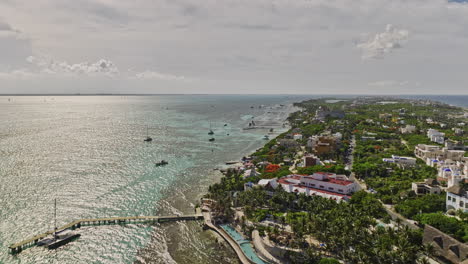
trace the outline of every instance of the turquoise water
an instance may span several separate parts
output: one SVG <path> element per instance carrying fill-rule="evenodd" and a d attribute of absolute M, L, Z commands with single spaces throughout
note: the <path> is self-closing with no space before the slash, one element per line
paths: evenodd
<path fill-rule="evenodd" d="M 242 130 L 254 116 L 255 120 L 280 124 L 290 109 L 274 110 L 267 108 L 301 99 L 282 96 L 32 96 L 0 97 L 0 263 L 236 263 L 236 257 L 230 249 L 220 250 L 210 232 L 202 231 L 199 222 L 174 223 L 170 224 L 84 227 L 78 230 L 81 236 L 78 240 L 55 251 L 33 247 L 16 256 L 8 255 L 7 245 L 53 228 L 53 200 L 57 198 L 57 223 L 61 225 L 80 218 L 144 215 L 156 215 L 192 213 L 196 204 L 210 185 L 221 177 L 220 172 L 212 170 L 228 160 L 238 159 L 264 144 L 263 136 L 266 131 Z M 210 123 L 215 133 L 216 142 L 208 142 Z M 153 142 L 143 143 L 147 126 Z M 170 161 L 167 166 L 157 167 L 153 164 L 163 159 Z M 262 104 L 268 107 L 250 108 Z"/>
<path fill-rule="evenodd" d="M 221 228 L 223 228 L 240 246 L 242 250 L 249 259 L 250 259 L 256 263 L 261 264 L 265 264 L 267 263 L 260 259 L 254 250 L 249 240 L 245 239 L 242 235 L 229 225 L 221 225 Z"/>

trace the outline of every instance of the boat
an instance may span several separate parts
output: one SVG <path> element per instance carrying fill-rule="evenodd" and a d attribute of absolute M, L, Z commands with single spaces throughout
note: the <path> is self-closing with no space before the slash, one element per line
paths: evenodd
<path fill-rule="evenodd" d="M 273 132 L 275 130 L 272 128 L 270 128 L 269 132 Z"/>
<path fill-rule="evenodd" d="M 228 124 L 224 124 L 225 128 Z"/>
<path fill-rule="evenodd" d="M 215 138 L 210 138 L 209 141 L 211 142 L 215 141 Z"/>
<path fill-rule="evenodd" d="M 264 135 L 263 139 L 265 140 L 269 140 L 269 136 L 268 135 Z"/>
<path fill-rule="evenodd" d="M 209 130 L 208 135 L 213 135 L 214 133 L 211 127 L 211 121 L 210 123 L 210 132 Z"/>
<path fill-rule="evenodd" d="M 160 160 L 162 161 L 155 163 L 155 166 L 159 167 L 160 166 L 164 166 L 168 164 L 168 162 L 164 160 Z"/>
<path fill-rule="evenodd" d="M 150 138 L 148 132 L 148 126 L 147 128 L 147 135 L 146 139 L 143 140 L 146 142 L 151 142 L 152 140 L 151 136 Z"/>
<path fill-rule="evenodd" d="M 57 230 L 56 211 L 56 200 L 55 198 L 54 207 L 54 218 L 55 220 L 54 231 L 52 235 L 45 238 L 37 242 L 37 245 L 47 247 L 49 250 L 58 248 L 80 237 L 81 235 L 72 231 L 68 229 L 64 229 L 59 231 Z"/>

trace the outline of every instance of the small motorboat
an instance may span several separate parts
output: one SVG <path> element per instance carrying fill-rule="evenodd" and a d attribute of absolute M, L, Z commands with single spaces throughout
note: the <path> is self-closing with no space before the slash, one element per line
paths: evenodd
<path fill-rule="evenodd" d="M 210 138 L 209 141 L 211 142 L 215 141 L 215 138 Z"/>
<path fill-rule="evenodd" d="M 269 136 L 268 135 L 264 135 L 263 139 L 265 140 L 269 140 Z"/>
<path fill-rule="evenodd" d="M 164 166 L 168 164 L 168 162 L 164 160 L 160 160 L 162 161 L 155 163 L 155 166 L 159 167 L 160 166 Z"/>
<path fill-rule="evenodd" d="M 225 128 L 228 124 L 224 124 Z"/>
<path fill-rule="evenodd" d="M 208 133 L 208 135 L 213 135 L 214 133 L 211 129 Z"/>

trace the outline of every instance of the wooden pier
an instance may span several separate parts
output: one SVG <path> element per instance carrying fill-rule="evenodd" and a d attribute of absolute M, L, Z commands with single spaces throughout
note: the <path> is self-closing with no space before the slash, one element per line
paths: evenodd
<path fill-rule="evenodd" d="M 73 230 L 85 226 L 105 225 L 114 224 L 120 225 L 129 224 L 154 223 L 172 222 L 177 221 L 199 220 L 204 219 L 200 209 L 198 207 L 195 214 L 186 215 L 162 216 L 141 216 L 119 217 L 100 218 L 90 219 L 83 219 L 77 220 L 60 227 L 56 230 L 57 232 L 69 229 Z M 25 248 L 37 245 L 40 240 L 54 233 L 54 230 L 51 230 L 35 236 L 31 238 L 27 239 L 15 244 L 10 245 L 9 248 L 11 254 L 18 254 Z"/>

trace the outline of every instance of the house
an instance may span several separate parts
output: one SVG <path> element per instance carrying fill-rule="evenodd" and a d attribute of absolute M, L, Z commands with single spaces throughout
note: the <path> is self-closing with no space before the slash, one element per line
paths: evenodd
<path fill-rule="evenodd" d="M 348 200 L 351 194 L 358 190 L 357 183 L 348 179 L 345 175 L 338 175 L 331 173 L 317 172 L 311 175 L 299 175 L 295 174 L 286 176 L 278 179 L 278 182 L 285 191 L 289 192 L 293 192 L 298 194 L 302 193 L 308 196 L 312 196 L 317 195 L 326 198 L 332 199 L 337 201 Z"/>
<path fill-rule="evenodd" d="M 433 179 L 427 179 L 423 182 L 413 182 L 412 185 L 412 189 L 417 195 L 432 194 L 440 194 L 441 190 L 441 189 L 437 180 Z"/>
<path fill-rule="evenodd" d="M 397 165 L 405 167 L 414 166 L 416 165 L 416 158 L 410 157 L 402 157 L 394 155 L 392 155 L 392 158 L 383 158 L 383 160 L 384 162 L 397 164 Z"/>
<path fill-rule="evenodd" d="M 445 148 L 448 150 L 465 150 L 466 148 L 463 142 L 450 140 L 447 140 L 445 143 Z"/>
<path fill-rule="evenodd" d="M 293 139 L 296 140 L 302 140 L 303 137 L 302 134 L 298 133 L 294 133 L 293 135 Z"/>
<path fill-rule="evenodd" d="M 442 133 L 437 130 L 433 129 L 428 129 L 427 134 L 428 138 L 432 141 L 440 144 L 444 144 L 445 138 L 444 140 L 445 134 L 446 133 Z"/>
<path fill-rule="evenodd" d="M 386 113 L 381 113 L 383 114 L 379 114 L 379 118 L 382 119 L 390 119 L 392 116 L 392 114 Z"/>
<path fill-rule="evenodd" d="M 305 167 L 309 167 L 317 165 L 321 165 L 320 159 L 314 155 L 307 155 L 303 157 L 303 166 Z"/>
<path fill-rule="evenodd" d="M 253 177 L 261 175 L 261 173 L 257 172 L 254 166 L 253 168 L 249 169 L 244 172 L 243 177 L 244 179 L 249 177 Z"/>
<path fill-rule="evenodd" d="M 279 145 L 287 148 L 294 148 L 299 146 L 299 143 L 293 139 L 279 139 L 278 142 Z"/>
<path fill-rule="evenodd" d="M 464 133 L 463 129 L 457 128 L 452 128 L 452 129 L 454 132 L 456 136 L 462 136 Z"/>
<path fill-rule="evenodd" d="M 376 140 L 376 138 L 374 137 L 366 136 L 362 136 L 361 139 L 363 141 L 367 141 Z"/>
<path fill-rule="evenodd" d="M 404 134 L 410 134 L 415 132 L 416 130 L 416 126 L 412 125 L 406 125 L 405 127 L 401 127 L 400 130 L 401 133 Z"/>
<path fill-rule="evenodd" d="M 457 210 L 461 210 L 465 212 L 468 212 L 468 199 L 467 188 L 460 185 L 455 185 L 447 189 L 446 196 L 447 197 L 446 204 L 446 209 L 448 210 L 452 209 Z"/>
<path fill-rule="evenodd" d="M 259 186 L 261 186 L 267 188 L 271 188 L 275 189 L 279 186 L 278 185 L 277 179 L 262 179 L 256 184 Z"/>
<path fill-rule="evenodd" d="M 311 150 L 314 154 L 319 155 L 327 154 L 331 153 L 335 151 L 337 147 L 337 142 L 338 144 L 336 137 L 332 136 L 313 136 L 308 139 L 307 145 Z"/>

